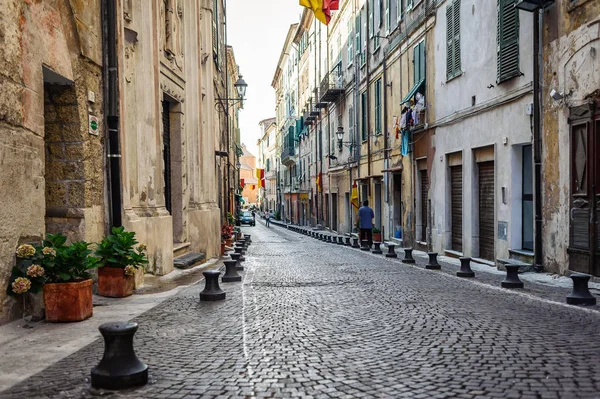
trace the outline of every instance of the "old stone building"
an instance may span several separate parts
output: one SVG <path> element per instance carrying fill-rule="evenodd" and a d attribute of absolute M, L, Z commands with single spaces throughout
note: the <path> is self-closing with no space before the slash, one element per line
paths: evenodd
<path fill-rule="evenodd" d="M 188 253 L 209 258 L 219 255 L 220 227 L 227 210 L 231 210 L 238 172 L 235 165 L 240 154 L 237 115 L 241 103 L 227 114 L 217 104 L 230 96 L 239 73 L 231 48 L 226 45 L 225 2 L 221 0 L 88 0 L 46 0 L 42 2 L 7 0 L 0 10 L 0 179 L 0 199 L 4 205 L 0 217 L 0 286 L 5 287 L 15 260 L 14 251 L 19 243 L 39 241 L 46 233 L 62 232 L 71 240 L 100 241 L 112 226 L 119 225 L 136 232 L 138 240 L 147 245 L 149 261 L 145 272 L 160 275 L 168 274 L 174 268 L 174 258 Z M 0 323 L 20 316 L 22 302 L 6 297 L 3 287 L 0 291 Z M 143 284 L 143 270 L 136 277 L 136 285 Z"/>
<path fill-rule="evenodd" d="M 563 274 L 569 271 L 577 271 L 600 276 L 600 68 L 600 2 L 592 0 L 557 1 L 557 2 L 543 14 L 543 80 L 542 88 L 543 114 L 542 160 L 543 203 L 543 253 L 544 265 L 547 270 Z"/>
<path fill-rule="evenodd" d="M 100 0 L 79 1 L 51 0 L 40 2 L 31 2 L 20 0 L 6 0 L 0 10 L 0 175 L 0 269 L 0 323 L 19 316 L 21 302 L 6 297 L 6 285 L 10 271 L 15 263 L 14 250 L 20 243 L 40 240 L 46 232 L 62 232 L 72 240 L 99 241 L 104 234 L 106 224 L 104 160 L 103 151 L 105 133 L 104 129 L 101 9 Z"/>

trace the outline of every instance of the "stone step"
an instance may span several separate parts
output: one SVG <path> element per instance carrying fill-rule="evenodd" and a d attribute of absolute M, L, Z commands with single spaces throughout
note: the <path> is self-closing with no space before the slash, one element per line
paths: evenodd
<path fill-rule="evenodd" d="M 188 248 L 192 245 L 189 241 L 184 243 L 174 243 L 173 246 L 173 257 L 176 258 L 185 254 L 188 252 Z"/>
<path fill-rule="evenodd" d="M 521 266 L 519 270 L 519 273 L 529 272 L 534 271 L 533 264 L 519 261 L 520 260 L 510 259 L 497 259 L 497 269 L 502 271 L 506 271 L 505 265 L 510 264 L 518 265 Z"/>
<path fill-rule="evenodd" d="M 190 252 L 183 255 L 179 256 L 173 260 L 174 267 L 181 269 L 186 269 L 205 262 L 206 260 L 206 253 Z"/>

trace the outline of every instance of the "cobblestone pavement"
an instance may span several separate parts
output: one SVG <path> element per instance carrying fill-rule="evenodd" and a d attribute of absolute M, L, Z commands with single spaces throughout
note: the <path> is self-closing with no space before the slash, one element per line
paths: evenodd
<path fill-rule="evenodd" d="M 325 243 L 276 227 L 267 228 L 260 223 L 244 232 L 253 234 L 242 283 L 221 284 L 227 295 L 226 301 L 211 303 L 198 301 L 204 283 L 193 286 L 136 319 L 140 325 L 135 342 L 137 355 L 150 366 L 150 383 L 140 389 L 117 393 L 96 391 L 89 387 L 89 372 L 102 356 L 103 343 L 99 340 L 1 394 L 0 398 L 78 397 L 185 398 L 289 398 L 600 398 L 600 314 L 596 310 L 577 308 L 535 297 L 535 292 L 515 293 L 456 278 L 442 272 L 433 272 L 342 246 Z"/>

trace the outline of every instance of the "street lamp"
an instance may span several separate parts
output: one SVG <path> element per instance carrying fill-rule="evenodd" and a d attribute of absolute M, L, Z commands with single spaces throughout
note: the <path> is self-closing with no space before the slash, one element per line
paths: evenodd
<path fill-rule="evenodd" d="M 223 108 L 224 112 L 228 112 L 223 102 L 227 101 L 229 106 L 232 106 L 239 102 L 240 103 L 244 101 L 247 87 L 248 85 L 240 74 L 238 80 L 233 84 L 236 90 L 239 97 L 237 98 L 221 98 L 217 97 L 215 100 L 216 104 L 220 104 Z"/>
<path fill-rule="evenodd" d="M 241 76 L 240 74 L 238 79 L 234 85 L 238 93 L 240 99 L 241 101 L 245 97 L 246 91 L 248 85 L 247 84 L 243 79 L 242 74 Z"/>
<path fill-rule="evenodd" d="M 344 131 L 342 125 L 337 128 L 336 134 L 338 142 L 338 147 L 339 151 L 342 151 L 344 145 L 345 145 L 349 148 L 350 152 L 352 152 L 353 142 L 345 142 L 343 141 L 345 132 Z"/>

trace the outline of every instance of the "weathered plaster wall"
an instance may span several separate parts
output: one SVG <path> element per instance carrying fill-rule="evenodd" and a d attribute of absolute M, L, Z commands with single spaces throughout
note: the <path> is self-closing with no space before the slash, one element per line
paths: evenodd
<path fill-rule="evenodd" d="M 92 114 L 102 120 L 101 36 L 100 25 L 100 1 L 54 0 L 35 2 L 20 0 L 5 0 L 0 10 L 0 147 L 0 201 L 3 205 L 0 223 L 0 323 L 19 316 L 21 311 L 15 300 L 4 296 L 10 270 L 15 263 L 14 250 L 19 243 L 39 240 L 46 231 L 60 231 L 73 240 L 99 241 L 104 233 L 103 127 L 101 122 L 98 136 L 88 134 L 88 115 Z M 68 86 L 63 96 L 45 97 L 44 83 L 55 79 Z M 89 90 L 96 94 L 96 103 L 87 102 Z M 44 75 L 43 66 L 51 73 Z"/>
<path fill-rule="evenodd" d="M 599 98 L 600 81 L 600 3 L 596 1 L 578 0 L 569 5 L 565 2 L 558 2 L 544 15 L 543 52 L 543 147 L 542 171 L 543 177 L 543 259 L 545 268 L 552 272 L 563 274 L 569 270 L 569 257 L 567 251 L 569 245 L 570 171 L 570 131 L 568 122 L 569 108 L 586 103 L 591 98 Z M 549 94 L 551 89 L 567 94 L 564 100 L 554 101 Z"/>

